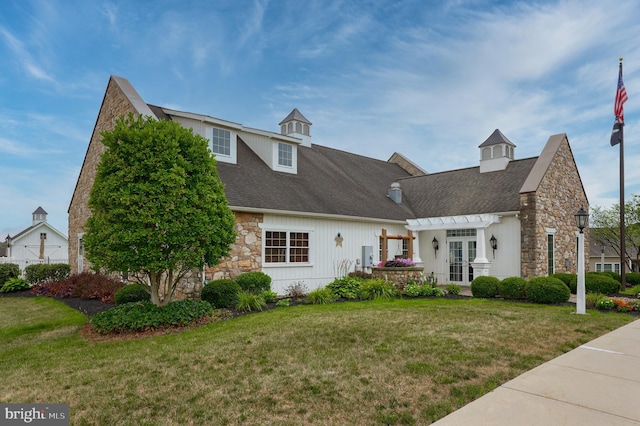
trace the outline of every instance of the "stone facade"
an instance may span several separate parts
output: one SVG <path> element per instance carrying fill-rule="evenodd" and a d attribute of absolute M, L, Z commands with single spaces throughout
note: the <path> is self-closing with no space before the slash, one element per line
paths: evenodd
<path fill-rule="evenodd" d="M 205 272 L 205 279 L 209 281 L 226 278 L 234 279 L 243 272 L 261 271 L 262 267 L 262 232 L 260 225 L 263 221 L 263 215 L 256 213 L 234 212 L 236 221 L 235 230 L 237 235 L 236 241 L 231 247 L 230 256 L 223 258 L 218 265 L 207 268 Z"/>
<path fill-rule="evenodd" d="M 78 235 L 83 232 L 84 226 L 90 215 L 88 204 L 90 193 L 96 174 L 97 166 L 105 149 L 101 142 L 102 138 L 100 132 L 113 129 L 118 118 L 131 112 L 136 113 L 135 108 L 115 80 L 111 78 L 108 85 L 85 157 L 83 164 L 69 208 L 69 262 L 72 274 L 80 272 L 78 268 Z M 91 265 L 85 258 L 82 265 L 82 271 L 90 271 Z"/>
<path fill-rule="evenodd" d="M 554 272 L 577 273 L 576 248 L 576 235 L 577 229 L 574 215 L 582 205 L 588 210 L 588 204 L 568 141 L 565 137 L 560 144 L 535 192 L 520 193 L 521 246 L 521 277 L 528 278 L 549 275 L 547 237 L 550 232 L 554 235 Z M 588 247 L 588 232 L 585 232 L 585 246 Z M 588 268 L 588 254 L 583 260 Z"/>

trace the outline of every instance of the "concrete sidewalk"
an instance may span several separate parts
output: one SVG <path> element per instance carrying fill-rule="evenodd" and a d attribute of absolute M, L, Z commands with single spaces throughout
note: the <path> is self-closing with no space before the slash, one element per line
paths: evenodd
<path fill-rule="evenodd" d="M 433 424 L 438 426 L 459 425 L 521 425 L 640 425 L 640 320 L 636 320 L 533 369 L 517 377 Z"/>

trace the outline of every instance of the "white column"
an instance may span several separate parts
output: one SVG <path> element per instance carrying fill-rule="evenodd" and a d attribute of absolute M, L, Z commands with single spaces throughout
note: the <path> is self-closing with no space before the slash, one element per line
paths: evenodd
<path fill-rule="evenodd" d="M 585 278 L 584 245 L 584 235 L 583 231 L 578 233 L 578 238 L 577 281 L 577 289 L 576 293 L 577 298 L 576 307 L 576 314 L 586 314 L 585 301 Z"/>
<path fill-rule="evenodd" d="M 473 268 L 474 274 L 474 278 L 478 276 L 488 276 L 489 274 L 490 263 L 486 256 L 486 249 L 485 228 L 481 227 L 476 229 L 476 258 L 470 263 Z"/>
<path fill-rule="evenodd" d="M 418 231 L 414 231 L 413 235 L 415 238 L 413 242 L 413 252 L 411 255 L 411 259 L 417 264 L 422 264 L 422 261 L 420 255 L 420 247 L 419 236 L 420 232 Z"/>

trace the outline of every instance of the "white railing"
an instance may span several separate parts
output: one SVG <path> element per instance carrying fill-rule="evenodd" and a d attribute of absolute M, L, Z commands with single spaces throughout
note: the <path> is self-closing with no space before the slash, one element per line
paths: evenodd
<path fill-rule="evenodd" d="M 22 276 L 26 267 L 33 264 L 60 264 L 58 263 L 68 264 L 68 258 L 58 258 L 36 259 L 18 259 L 7 257 L 0 257 L 0 264 L 4 264 L 9 263 L 16 264 L 19 266 Z"/>

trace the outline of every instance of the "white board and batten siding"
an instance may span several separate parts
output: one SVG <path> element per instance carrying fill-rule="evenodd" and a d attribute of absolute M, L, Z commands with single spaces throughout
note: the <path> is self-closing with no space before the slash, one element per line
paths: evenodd
<path fill-rule="evenodd" d="M 297 283 L 301 283 L 309 290 L 323 287 L 335 279 L 340 273 L 340 265 L 345 262 L 351 263 L 349 271 L 353 271 L 357 268 L 361 270 L 362 262 L 362 246 L 372 246 L 375 265 L 379 260 L 379 244 L 382 228 L 386 229 L 389 235 L 406 235 L 407 232 L 403 224 L 380 223 L 356 221 L 284 216 L 265 214 L 261 228 L 264 237 L 266 231 L 282 231 L 309 232 L 309 263 L 284 265 L 280 264 L 269 264 L 263 261 L 262 270 L 272 278 L 272 290 L 281 295 L 286 294 L 288 287 Z M 402 246 L 399 240 L 391 240 L 388 245 L 389 257 L 402 254 Z M 342 239 L 341 245 L 337 244 L 336 239 L 338 232 Z"/>

